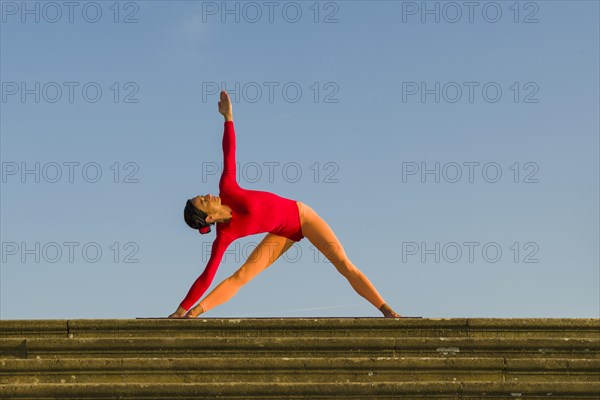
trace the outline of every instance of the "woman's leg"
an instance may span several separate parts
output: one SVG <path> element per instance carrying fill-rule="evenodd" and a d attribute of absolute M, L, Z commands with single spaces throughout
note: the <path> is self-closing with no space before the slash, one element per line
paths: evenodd
<path fill-rule="evenodd" d="M 215 307 L 231 299 L 237 292 L 244 285 L 269 266 L 295 243 L 294 241 L 281 236 L 270 233 L 268 233 L 253 251 L 244 264 L 232 275 L 223 281 L 208 294 L 197 306 L 192 308 L 188 313 L 189 317 L 194 317 Z"/>
<path fill-rule="evenodd" d="M 328 224 L 309 206 L 303 203 L 299 203 L 300 215 L 303 235 L 324 255 L 349 282 L 356 292 L 366 299 L 378 309 L 381 311 L 381 307 L 385 304 L 385 301 L 370 281 L 350 260 L 346 254 L 340 242 Z"/>

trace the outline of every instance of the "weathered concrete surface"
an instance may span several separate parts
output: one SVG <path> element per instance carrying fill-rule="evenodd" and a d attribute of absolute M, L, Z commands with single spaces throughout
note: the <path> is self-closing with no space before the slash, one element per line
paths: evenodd
<path fill-rule="evenodd" d="M 373 399 L 395 398 L 416 399 L 542 399 L 600 399 L 600 319 L 497 319 L 481 318 L 447 319 L 324 318 L 269 318 L 235 319 L 208 318 L 204 319 L 91 320 L 0 320 L 0 398 L 48 398 L 125 399 L 188 398 L 289 399 L 312 398 Z"/>
<path fill-rule="evenodd" d="M 363 382 L 452 381 L 541 382 L 600 382 L 600 360 L 547 359 L 527 360 L 518 366 L 507 366 L 514 361 L 501 358 L 459 358 L 455 359 L 422 357 L 356 357 L 352 358 L 340 357 L 329 358 L 279 357 L 249 359 L 240 357 L 222 358 L 189 358 L 121 358 L 7 359 L 2 366 L 4 374 L 3 383 L 35 384 L 40 383 L 142 383 L 271 382 L 275 374 L 279 383 L 307 382 L 326 383 L 332 380 L 330 373 L 335 370 L 335 381 Z"/>
<path fill-rule="evenodd" d="M 37 357 L 121 357 L 125 355 L 131 357 L 153 357 L 164 355 L 172 357 L 227 356 L 242 355 L 279 356 L 284 357 L 290 354 L 297 356 L 312 356 L 319 355 L 352 357 L 357 356 L 369 357 L 436 356 L 458 357 L 463 356 L 527 358 L 546 358 L 550 357 L 596 359 L 600 358 L 600 339 L 587 339 L 531 338 L 522 339 L 490 338 L 483 339 L 414 337 L 400 338 L 356 337 L 279 337 L 275 338 L 253 337 L 234 338 L 224 337 L 203 338 L 177 337 L 175 333 L 171 337 L 161 338 L 93 338 L 3 339 L 0 351 L 4 357 L 32 358 Z"/>
<path fill-rule="evenodd" d="M 429 337 L 541 337 L 560 337 L 581 338 L 596 338 L 600 336 L 600 319 L 578 318 L 571 319 L 509 318 L 505 319 L 487 318 L 439 318 L 393 319 L 374 317 L 372 318 L 250 318 L 246 319 L 232 318 L 164 319 L 84 319 L 62 320 L 0 320 L 0 337 L 7 337 L 76 337 L 139 337 L 142 331 L 145 337 L 161 337 L 176 330 L 178 337 L 188 336 L 197 337 L 213 337 L 217 334 L 234 337 L 241 336 L 279 336 L 331 336 L 340 337 L 361 334 L 374 334 L 378 337 L 404 337 L 408 336 Z"/>
<path fill-rule="evenodd" d="M 80 384 L 46 385 L 9 385 L 3 395 L 13 398 L 71 398 L 75 397 L 119 399 L 128 398 L 157 398 L 167 396 L 179 398 L 224 398 L 231 396 L 250 399 L 256 396 L 271 396 L 271 398 L 286 398 L 290 396 L 324 398 L 330 397 L 371 399 L 386 395 L 404 398 L 412 398 L 416 395 L 427 398 L 461 399 L 461 395 L 500 398 L 533 398 L 534 394 L 538 398 L 581 399 L 596 399 L 600 390 L 600 384 L 529 383 L 525 384 L 481 382 L 474 383 L 446 382 L 429 382 L 341 383 L 314 384 L 309 383 L 246 383 L 202 384 L 195 383 L 183 385 L 179 384 Z"/>

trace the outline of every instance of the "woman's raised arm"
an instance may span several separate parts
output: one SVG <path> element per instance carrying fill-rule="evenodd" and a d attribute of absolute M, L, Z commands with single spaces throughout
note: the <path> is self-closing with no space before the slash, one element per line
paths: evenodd
<path fill-rule="evenodd" d="M 224 160 L 223 173 L 223 177 L 233 179 L 233 181 L 237 181 L 236 176 L 236 137 L 235 132 L 234 125 L 233 121 L 225 121 L 224 126 L 224 131 L 222 143 L 223 154 Z"/>
<path fill-rule="evenodd" d="M 229 96 L 225 91 L 220 91 L 219 112 L 225 117 L 224 128 L 224 132 L 222 144 L 224 159 L 223 171 L 221 181 L 222 184 L 229 182 L 237 182 L 236 175 L 236 139 L 234 125 L 232 115 L 232 108 Z"/>

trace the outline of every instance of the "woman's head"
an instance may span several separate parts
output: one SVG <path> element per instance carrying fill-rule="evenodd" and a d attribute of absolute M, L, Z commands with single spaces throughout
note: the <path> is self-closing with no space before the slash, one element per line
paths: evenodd
<path fill-rule="evenodd" d="M 193 203 L 192 199 L 188 199 L 184 211 L 184 219 L 188 226 L 189 226 L 193 229 L 199 230 L 199 232 L 203 234 L 211 232 L 210 223 L 206 221 L 208 214 L 205 212 L 197 208 Z"/>
<path fill-rule="evenodd" d="M 197 196 L 191 199 L 188 199 L 184 210 L 184 218 L 187 225 L 203 234 L 211 231 L 210 226 L 217 222 L 217 216 L 221 208 L 220 199 L 221 198 L 210 195 L 206 195 L 202 196 Z"/>

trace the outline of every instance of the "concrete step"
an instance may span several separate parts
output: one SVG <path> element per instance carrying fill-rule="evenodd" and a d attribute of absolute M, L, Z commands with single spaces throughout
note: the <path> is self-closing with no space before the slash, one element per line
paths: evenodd
<path fill-rule="evenodd" d="M 200 338 L 178 337 L 173 333 L 171 337 L 159 338 L 64 338 L 0 339 L 2 357 L 18 357 L 22 358 L 41 357 L 122 357 L 126 356 L 149 357 L 166 356 L 170 357 L 201 356 L 224 357 L 247 356 L 245 357 L 285 356 L 306 357 L 310 356 L 377 357 L 394 357 L 419 356 L 423 357 L 448 356 L 525 358 L 573 358 L 600 359 L 600 339 L 538 338 L 509 339 L 505 338 L 481 338 L 481 339 L 433 337 L 420 338 L 338 337 L 242 337 L 236 338 L 222 337 Z"/>
<path fill-rule="evenodd" d="M 600 319 L 432 319 L 328 318 L 206 319 L 103 320 L 0 320 L 0 397 L 26 399 L 74 398 L 97 399 L 156 399 L 161 398 L 210 399 L 461 399 L 600 399 Z"/>
<path fill-rule="evenodd" d="M 488 398 L 493 399 L 558 399 L 597 400 L 600 392 L 600 383 L 524 383 L 478 382 L 431 382 L 344 383 L 281 383 L 277 382 L 261 383 L 189 383 L 185 384 L 173 383 L 129 383 L 109 384 L 105 383 L 73 384 L 3 385 L 3 395 L 10 398 L 46 399 L 55 398 L 115 399 L 147 399 L 166 398 L 189 399 L 318 399 L 339 398 L 348 399 L 449 399 L 455 400 Z"/>
<path fill-rule="evenodd" d="M 600 319 L 577 318 L 571 319 L 509 318 L 505 319 L 487 318 L 449 318 L 390 319 L 377 317 L 378 318 L 255 318 L 247 319 L 225 318 L 184 319 L 99 319 L 49 320 L 0 320 L 0 337 L 6 338 L 81 337 L 133 337 L 163 337 L 174 334 L 178 337 L 276 337 L 280 336 L 291 337 L 301 336 L 314 337 L 417 337 L 502 338 L 596 338 L 600 337 Z"/>
<path fill-rule="evenodd" d="M 2 359 L 2 376 L 0 382 L 4 384 L 79 383 L 174 383 L 277 382 L 281 383 L 310 382 L 318 383 L 442 381 L 537 382 L 600 382 L 600 360 L 560 359 L 555 358 L 547 359 L 463 358 L 394 357 L 339 357 L 325 358 L 283 357 L 252 358 L 242 357 L 212 358 L 118 358 Z"/>

